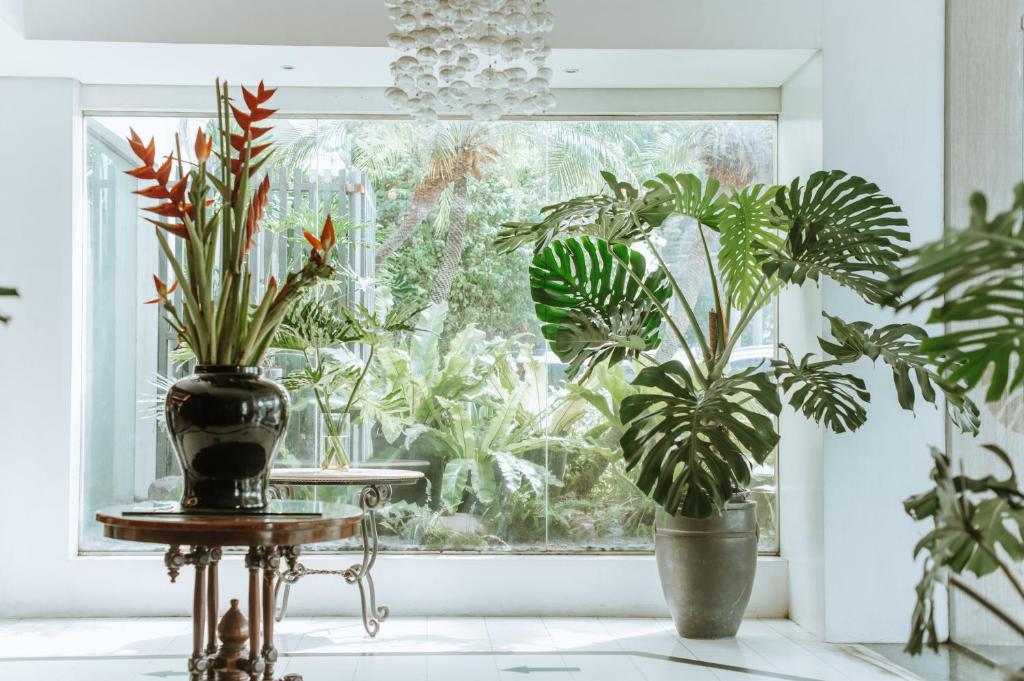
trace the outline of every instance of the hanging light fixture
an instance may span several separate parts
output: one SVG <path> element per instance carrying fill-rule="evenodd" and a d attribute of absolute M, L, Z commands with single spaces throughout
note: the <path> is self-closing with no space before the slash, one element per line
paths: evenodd
<path fill-rule="evenodd" d="M 551 110 L 556 102 L 550 90 L 551 69 L 545 67 L 550 51 L 544 37 L 553 27 L 553 14 L 547 10 L 546 0 L 384 0 L 396 30 L 388 36 L 388 44 L 403 54 L 390 64 L 396 86 L 386 89 L 385 96 L 390 105 L 424 122 L 434 122 L 441 113 L 467 113 L 476 119 L 495 120 L 504 114 L 537 114 Z"/>

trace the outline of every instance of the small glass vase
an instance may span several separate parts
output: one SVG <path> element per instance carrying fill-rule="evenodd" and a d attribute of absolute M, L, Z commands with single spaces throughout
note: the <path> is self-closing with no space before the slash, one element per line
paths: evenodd
<path fill-rule="evenodd" d="M 334 470 L 349 470 L 350 464 L 345 444 L 346 437 L 343 435 L 327 435 L 323 437 L 323 455 L 321 461 L 321 465 L 323 469 Z"/>

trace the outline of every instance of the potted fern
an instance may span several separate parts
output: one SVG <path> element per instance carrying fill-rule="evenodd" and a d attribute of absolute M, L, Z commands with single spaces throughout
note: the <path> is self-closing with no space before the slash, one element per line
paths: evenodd
<path fill-rule="evenodd" d="M 288 395 L 279 385 L 260 376 L 260 363 L 287 311 L 303 290 L 333 271 L 327 260 L 336 240 L 330 216 L 319 236 L 306 232 L 311 249 L 303 265 L 280 282 L 272 278 L 267 282 L 254 281 L 249 264 L 249 251 L 269 200 L 269 177 L 257 175 L 271 153 L 272 144 L 263 139 L 271 128 L 259 125 L 275 112 L 266 106 L 274 91 L 261 84 L 253 91 L 241 88 L 242 101 L 237 107 L 225 83 L 216 82 L 217 123 L 212 137 L 199 130 L 194 143 L 194 161 L 183 157 L 180 144 L 159 163 L 153 139 L 146 144 L 133 130 L 128 142 L 142 164 L 127 174 L 151 184 L 135 193 L 158 202 L 144 209 L 176 279 L 170 286 L 155 274 L 156 297 L 147 302 L 162 305 L 167 322 L 196 357 L 195 373 L 176 382 L 167 392 L 165 405 L 166 425 L 184 476 L 183 508 L 193 510 L 261 511 L 266 505 L 267 475 L 286 428 L 288 413 Z M 180 250 L 171 246 L 171 238 L 180 241 Z M 173 294 L 180 290 L 180 306 Z"/>
<path fill-rule="evenodd" d="M 735 635 L 749 598 L 756 568 L 757 540 L 755 505 L 747 496 L 753 465 L 763 463 L 780 441 L 775 418 L 781 411 L 780 390 L 796 410 L 838 432 L 855 430 L 865 422 L 868 394 L 862 379 L 838 369 L 866 357 L 890 364 L 901 407 L 912 410 L 918 397 L 934 404 L 942 393 L 961 427 L 977 429 L 976 408 L 965 397 L 961 386 L 938 375 L 935 359 L 918 350 L 925 331 L 903 323 L 874 328 L 866 322 L 849 322 L 827 315 L 831 338 L 819 340 L 824 358 L 795 358 L 783 347 L 783 356 L 767 365 L 740 368 L 733 365 L 736 344 L 754 317 L 783 287 L 828 278 L 873 305 L 895 305 L 885 288 L 909 240 L 899 208 L 872 183 L 839 171 L 819 172 L 787 186 L 756 185 L 725 192 L 714 179 L 703 181 L 693 174 L 660 175 L 637 188 L 604 172 L 608 192 L 579 197 L 544 208 L 540 221 L 506 223 L 496 243 L 505 250 L 531 245 L 530 285 L 543 335 L 572 377 L 586 377 L 597 365 L 631 361 L 638 369 L 631 383 L 639 392 L 623 399 L 619 409 L 625 430 L 619 442 L 628 469 L 634 472 L 637 486 L 662 506 L 655 527 L 655 550 L 663 588 L 679 634 L 686 637 L 717 638 Z M 695 300 L 683 291 L 661 253 L 659 228 L 671 216 L 685 217 L 701 241 L 713 300 L 706 318 L 698 318 Z M 674 337 L 680 355 L 660 363 L 651 357 L 666 332 Z M 683 312 L 679 320 L 667 313 L 672 299 Z"/>
<path fill-rule="evenodd" d="M 1016 187 L 1013 205 L 1006 211 L 989 217 L 986 197 L 977 192 L 971 199 L 971 224 L 912 252 L 906 268 L 891 284 L 896 295 L 909 295 L 902 304 L 905 308 L 934 303 L 928 321 L 951 326 L 941 335 L 924 342 L 921 349 L 936 361 L 947 381 L 964 381 L 968 388 L 985 388 L 985 400 L 1011 410 L 1024 382 L 1024 302 L 1020 267 L 1024 266 L 1024 183 Z M 913 519 L 935 523 L 933 529 L 915 546 L 915 556 L 924 555 L 924 569 L 918 585 L 907 652 L 918 655 L 926 645 L 937 651 L 939 642 L 935 621 L 934 594 L 938 584 L 961 593 L 1024 640 L 1024 619 L 1019 614 L 1024 604 L 1024 583 L 1020 578 L 1024 555 L 1024 491 L 1009 454 L 994 443 L 982 446 L 997 472 L 979 477 L 955 466 L 950 455 L 933 448 L 932 488 L 905 501 L 905 509 Z M 998 572 L 1012 589 L 1009 599 L 995 600 L 985 594 L 965 573 L 981 578 Z M 1019 664 L 1006 670 L 1006 679 L 1024 680 L 1024 668 Z"/>

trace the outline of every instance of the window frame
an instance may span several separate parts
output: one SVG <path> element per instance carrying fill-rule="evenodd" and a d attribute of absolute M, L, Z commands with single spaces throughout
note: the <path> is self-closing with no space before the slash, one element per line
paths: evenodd
<path fill-rule="evenodd" d="M 744 120 L 767 121 L 773 123 L 773 142 L 772 173 L 777 183 L 779 168 L 779 113 L 655 113 L 633 114 L 612 113 L 503 116 L 500 121 L 518 122 L 653 121 L 733 121 Z M 471 556 L 552 557 L 653 556 L 653 550 L 599 548 L 587 550 L 524 550 L 520 549 L 500 550 L 444 549 L 424 549 L 415 550 L 397 549 L 388 551 L 393 555 L 420 556 L 442 555 Z M 81 108 L 80 113 L 83 126 L 81 177 L 85 186 L 87 163 L 85 149 L 89 142 L 89 118 L 212 118 L 217 114 L 210 110 L 157 110 L 106 108 Z M 130 557 L 160 555 L 160 551 L 87 550 L 82 548 L 81 532 L 85 518 L 86 458 L 87 440 L 81 437 L 78 449 L 78 494 L 73 532 L 76 556 L 85 557 Z M 278 120 L 343 120 L 411 122 L 410 117 L 394 114 L 364 113 L 284 111 L 274 115 Z M 779 558 L 782 544 L 781 463 L 784 448 L 781 442 L 776 451 L 775 476 L 775 498 L 776 518 L 775 545 L 771 550 L 758 550 L 758 558 Z M 772 305 L 773 335 L 773 358 L 778 358 L 780 337 L 779 299 L 776 295 Z M 357 549 L 318 551 L 316 555 L 333 556 L 357 553 Z M 83 337 L 89 312 L 87 302 L 83 301 L 82 329 Z M 78 418 L 85 423 L 85 401 L 80 399 Z M 468 116 L 443 116 L 439 121 L 468 120 Z M 134 457 L 137 464 L 144 455 L 136 450 Z M 88 350 L 83 346 L 83 361 Z M 87 271 L 83 268 L 82 277 L 87 276 Z M 87 194 L 83 191 L 83 202 Z"/>

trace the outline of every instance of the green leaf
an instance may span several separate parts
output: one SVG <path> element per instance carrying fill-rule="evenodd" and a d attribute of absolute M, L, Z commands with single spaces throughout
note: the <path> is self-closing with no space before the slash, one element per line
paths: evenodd
<path fill-rule="evenodd" d="M 531 291 L 544 336 L 550 343 L 553 352 L 569 364 L 568 373 L 571 377 L 584 368 L 589 372 L 593 366 L 604 361 L 614 364 L 627 358 L 632 358 L 659 345 L 662 318 L 651 296 L 663 306 L 672 293 L 664 271 L 656 267 L 649 272 L 643 255 L 620 244 L 613 244 L 584 236 L 554 243 L 535 256 L 530 271 Z"/>
<path fill-rule="evenodd" d="M 831 333 L 836 342 L 819 338 L 820 348 L 842 363 L 853 363 L 864 357 L 874 361 L 880 359 L 891 367 L 899 404 L 904 409 L 913 411 L 916 399 L 915 381 L 922 400 L 937 405 L 936 387 L 946 396 L 948 413 L 963 432 L 976 434 L 980 426 L 979 410 L 966 395 L 966 387 L 948 380 L 940 375 L 928 356 L 921 349 L 928 338 L 927 333 L 919 327 L 909 324 L 893 324 L 875 328 L 866 322 L 847 322 L 823 312 L 824 317 L 829 320 Z"/>
<path fill-rule="evenodd" d="M 637 486 L 672 514 L 680 513 L 688 517 L 706 517 L 726 504 L 734 490 L 750 483 L 750 458 L 761 464 L 774 449 L 779 439 L 773 418 L 782 410 L 777 389 L 768 373 L 753 367 L 716 379 L 702 391 L 686 368 L 677 360 L 641 370 L 633 382 L 634 386 L 653 389 L 624 398 L 621 407 L 622 420 L 628 426 L 620 441 L 628 469 L 637 469 Z M 750 406 L 745 398 L 754 400 Z"/>
<path fill-rule="evenodd" d="M 508 252 L 529 244 L 537 255 L 557 240 L 574 236 L 588 235 L 616 244 L 631 244 L 662 222 L 670 213 L 672 197 L 661 190 L 649 191 L 640 197 L 638 190 L 630 184 L 618 181 L 612 173 L 602 172 L 603 176 L 610 189 L 610 194 L 597 194 L 578 197 L 542 208 L 543 218 L 538 222 L 510 222 L 502 225 L 494 242 L 500 252 Z"/>
<path fill-rule="evenodd" d="M 656 179 L 649 180 L 643 184 L 653 192 L 659 192 L 672 197 L 671 212 L 689 217 L 714 230 L 718 230 L 720 222 L 728 197 L 719 193 L 720 183 L 712 177 L 704 183 L 693 173 L 684 173 L 673 176 L 667 173 L 658 174 Z"/>
<path fill-rule="evenodd" d="M 468 459 L 453 459 L 447 463 L 444 469 L 441 486 L 441 502 L 451 512 L 455 512 L 461 504 L 463 496 L 469 485 L 471 471 L 476 462 Z"/>
<path fill-rule="evenodd" d="M 1002 554 L 1013 563 L 1024 561 L 1024 498 L 1009 456 L 998 446 L 986 445 L 985 449 L 1009 470 L 1008 477 L 1000 479 L 993 475 L 977 478 L 953 474 L 950 456 L 932 448 L 934 466 L 931 477 L 935 483 L 934 488 L 904 501 L 905 511 L 916 520 L 934 520 L 934 527 L 918 543 L 914 551 L 915 556 L 926 555 L 923 577 L 917 587 L 917 601 L 912 620 L 911 634 L 906 650 L 913 654 L 919 653 L 925 643 L 934 649 L 938 646 L 934 617 L 934 586 L 944 583 L 947 572 L 959 575 L 966 571 L 980 578 L 1000 568 L 994 556 Z"/>
<path fill-rule="evenodd" d="M 893 228 L 906 226 L 908 221 L 900 215 L 901 209 L 889 198 L 881 194 L 875 184 L 840 171 L 819 171 L 811 175 L 802 188 L 797 177 L 789 187 L 782 187 L 775 195 L 774 224 L 787 233 L 785 244 L 760 257 L 763 271 L 788 283 L 800 285 L 807 280 L 819 281 L 824 276 L 851 290 L 868 302 L 876 305 L 892 301 L 885 284 L 897 271 L 896 264 L 907 251 L 901 242 L 910 240 L 908 232 Z"/>
<path fill-rule="evenodd" d="M 863 403 L 870 402 L 870 395 L 867 391 L 863 380 L 855 376 L 830 370 L 836 363 L 827 361 L 811 362 L 811 354 L 804 355 L 798 365 L 788 347 L 780 344 L 787 356 L 786 360 L 771 361 L 776 375 L 784 392 L 791 393 L 789 403 L 793 408 L 801 411 L 805 416 L 825 425 L 835 432 L 855 431 L 866 422 L 867 415 Z"/>
<path fill-rule="evenodd" d="M 732 307 L 739 309 L 745 308 L 754 296 L 758 282 L 762 276 L 761 258 L 766 252 L 780 249 L 784 242 L 778 228 L 772 221 L 772 206 L 779 187 L 757 184 L 733 193 L 723 210 L 719 224 L 720 244 L 718 259 L 725 292 Z"/>
<path fill-rule="evenodd" d="M 1020 279 L 1024 255 L 1024 184 L 1016 185 L 1014 203 L 1009 210 L 989 217 L 987 200 L 983 194 L 975 193 L 971 199 L 971 218 L 968 228 L 949 232 L 943 239 L 911 252 L 912 264 L 890 285 L 894 296 L 904 295 L 922 284 L 928 284 L 903 303 L 901 307 L 916 307 L 927 302 L 947 300 L 930 313 L 929 322 L 954 326 L 951 331 L 923 342 L 922 350 L 934 359 L 947 380 L 964 382 L 971 389 L 988 377 L 986 401 L 995 401 L 1024 385 L 1024 282 Z"/>

